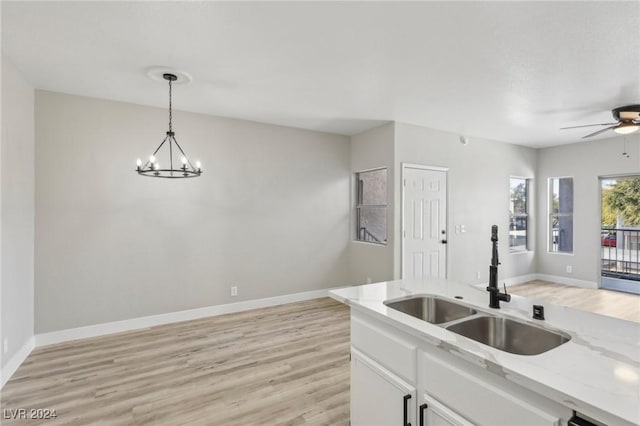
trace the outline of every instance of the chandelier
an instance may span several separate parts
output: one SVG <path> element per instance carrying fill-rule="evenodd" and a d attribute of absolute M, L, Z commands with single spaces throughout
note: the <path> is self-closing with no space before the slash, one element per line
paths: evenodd
<path fill-rule="evenodd" d="M 171 178 L 182 178 L 197 177 L 202 174 L 200 161 L 195 161 L 195 167 L 188 158 L 176 139 L 175 134 L 172 129 L 172 82 L 177 80 L 176 74 L 165 73 L 161 76 L 168 81 L 169 87 L 169 128 L 164 139 L 144 164 L 140 158 L 137 159 L 137 166 L 136 170 L 139 175 L 152 177 Z M 168 162 L 169 168 L 161 168 L 159 160 L 161 159 Z M 160 150 L 164 147 L 163 151 Z"/>

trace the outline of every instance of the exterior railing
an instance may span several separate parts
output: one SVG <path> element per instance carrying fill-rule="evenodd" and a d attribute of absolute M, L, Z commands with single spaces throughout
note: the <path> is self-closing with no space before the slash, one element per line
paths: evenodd
<path fill-rule="evenodd" d="M 616 228 L 601 228 L 601 276 L 606 277 L 640 281 L 640 229 Z"/>
<path fill-rule="evenodd" d="M 365 227 L 360 227 L 359 232 L 359 238 L 357 238 L 361 241 L 380 243 L 382 243 L 382 241 L 373 234 Z"/>
<path fill-rule="evenodd" d="M 552 252 L 556 252 L 558 251 L 559 241 L 559 237 L 560 233 L 558 228 L 553 228 L 552 231 L 552 239 L 551 243 L 552 245 L 551 250 Z"/>

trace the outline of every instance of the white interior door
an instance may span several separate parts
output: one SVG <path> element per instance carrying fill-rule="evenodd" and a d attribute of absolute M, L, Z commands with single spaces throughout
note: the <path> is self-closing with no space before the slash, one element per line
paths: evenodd
<path fill-rule="evenodd" d="M 403 278 L 446 277 L 446 204 L 447 172 L 443 170 L 422 169 L 405 166 L 403 170 L 403 189 L 404 193 L 403 210 L 403 246 L 402 250 Z"/>

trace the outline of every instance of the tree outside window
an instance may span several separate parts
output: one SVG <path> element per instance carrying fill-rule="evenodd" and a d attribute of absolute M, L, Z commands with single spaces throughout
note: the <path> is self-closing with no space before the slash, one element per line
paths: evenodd
<path fill-rule="evenodd" d="M 527 251 L 528 247 L 528 180 L 523 178 L 512 178 L 510 180 L 510 215 L 509 238 L 509 247 L 511 252 L 520 252 Z"/>
<path fill-rule="evenodd" d="M 573 178 L 569 177 L 561 178 L 549 178 L 549 252 L 573 253 L 573 192 Z"/>

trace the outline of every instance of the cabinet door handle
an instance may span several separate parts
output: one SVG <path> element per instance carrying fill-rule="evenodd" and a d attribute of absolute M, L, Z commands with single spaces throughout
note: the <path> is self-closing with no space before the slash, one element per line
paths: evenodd
<path fill-rule="evenodd" d="M 404 401 L 403 402 L 403 425 L 406 426 L 411 426 L 411 423 L 408 422 L 408 400 L 411 399 L 411 396 L 412 395 L 408 394 L 403 397 Z"/>
<path fill-rule="evenodd" d="M 425 426 L 424 421 L 425 412 L 428 407 L 428 405 L 426 402 L 419 407 L 420 411 L 419 418 L 419 426 Z"/>

